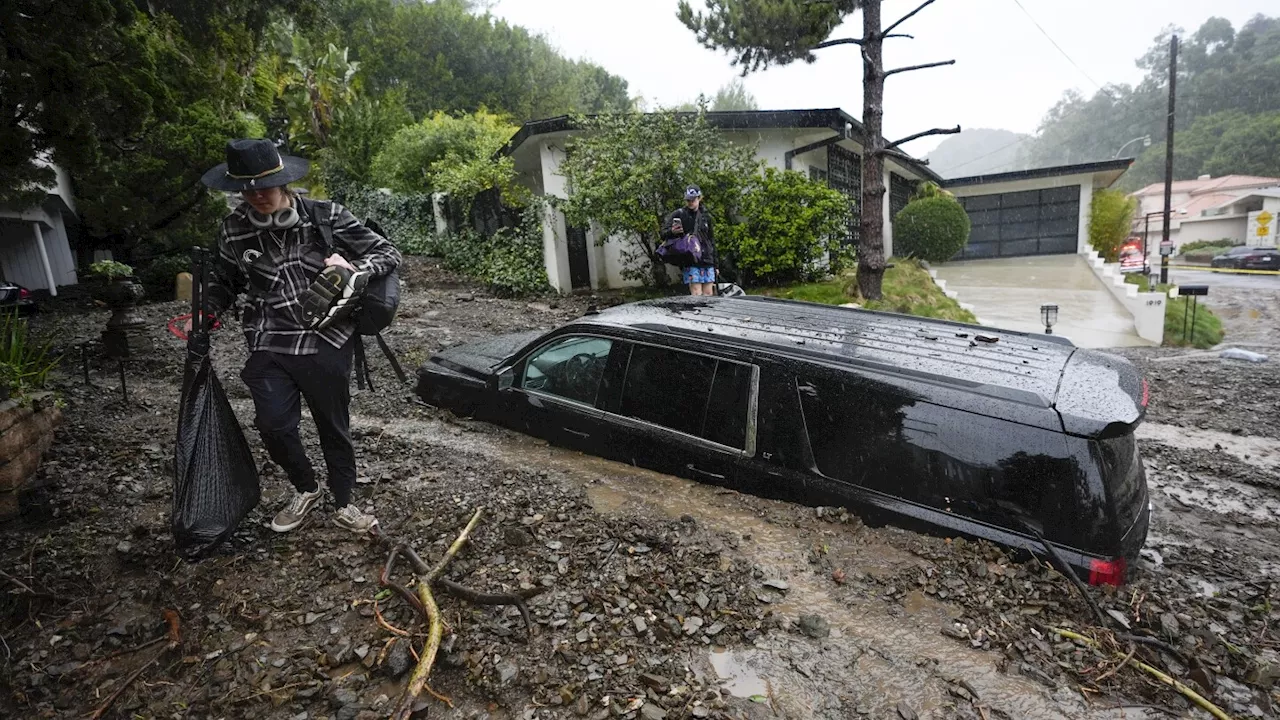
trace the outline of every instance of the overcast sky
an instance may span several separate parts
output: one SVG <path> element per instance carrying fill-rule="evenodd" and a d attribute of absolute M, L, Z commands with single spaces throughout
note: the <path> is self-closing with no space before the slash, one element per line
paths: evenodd
<path fill-rule="evenodd" d="M 897 75 L 887 80 L 884 133 L 890 140 L 932 127 L 999 128 L 1032 134 L 1046 111 L 1071 87 L 1090 95 L 1105 83 L 1136 83 L 1143 74 L 1134 64 L 1165 25 L 1175 24 L 1193 33 L 1209 16 L 1226 17 L 1237 29 L 1255 13 L 1280 13 L 1278 0 L 939 0 L 900 27 L 917 38 L 886 41 L 886 68 L 955 58 L 956 65 Z M 702 48 L 675 16 L 677 0 L 499 0 L 491 3 L 491 13 L 545 35 L 568 57 L 588 59 L 627 79 L 633 95 L 643 95 L 650 107 L 676 104 L 715 90 L 738 75 L 726 55 Z M 856 46 L 822 49 L 815 64 L 798 63 L 748 75 L 744 82 L 764 110 L 839 107 L 861 117 L 861 63 Z M 886 25 L 917 6 L 921 0 L 885 0 L 882 13 Z M 926 155 L 942 138 L 925 138 L 903 147 L 913 155 Z M 861 36 L 861 14 L 856 14 L 834 36 Z M 1079 70 L 1032 23 L 1032 16 L 1079 66 Z"/>

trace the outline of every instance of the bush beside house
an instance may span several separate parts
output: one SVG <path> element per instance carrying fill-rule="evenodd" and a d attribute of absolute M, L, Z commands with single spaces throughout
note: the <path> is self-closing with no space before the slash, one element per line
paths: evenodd
<path fill-rule="evenodd" d="M 1132 222 L 1137 209 L 1137 199 L 1127 196 L 1122 191 L 1107 189 L 1098 189 L 1093 194 L 1088 225 L 1089 244 L 1110 264 L 1118 261 L 1120 248 L 1131 233 Z"/>
<path fill-rule="evenodd" d="M 844 194 L 824 184 L 812 181 L 800 173 L 767 168 L 763 174 L 748 181 L 739 209 L 741 222 L 724 224 L 716 229 L 717 248 L 721 256 L 731 260 L 742 281 L 750 285 L 777 285 L 815 280 L 828 272 L 839 275 L 843 245 L 842 239 L 852 218 L 852 204 Z"/>
<path fill-rule="evenodd" d="M 971 226 L 969 218 L 963 207 L 951 196 L 944 194 L 935 194 L 911 200 L 894 218 L 893 227 L 895 255 L 938 263 L 946 262 L 962 250 L 968 242 Z"/>

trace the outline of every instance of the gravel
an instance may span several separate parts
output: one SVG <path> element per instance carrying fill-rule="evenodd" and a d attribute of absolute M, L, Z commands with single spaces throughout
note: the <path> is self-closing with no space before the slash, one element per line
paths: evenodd
<path fill-rule="evenodd" d="M 376 510 L 386 531 L 433 563 L 482 504 L 486 515 L 445 576 L 487 593 L 546 588 L 530 602 L 532 638 L 514 608 L 469 605 L 441 595 L 447 632 L 430 686 L 454 702 L 453 717 L 878 717 L 973 718 L 1108 717 L 1106 706 L 1187 706 L 1181 696 L 1129 669 L 1109 673 L 1130 646 L 1103 633 L 1098 651 L 1058 637 L 1049 627 L 1090 630 L 1091 613 L 1059 573 L 989 544 L 927 537 L 891 528 L 869 528 L 838 507 L 815 511 L 590 459 L 413 402 L 373 354 L 376 391 L 355 397 L 353 424 L 361 478 L 356 502 Z M 401 599 L 378 594 L 384 550 L 327 522 L 328 505 L 296 531 L 281 536 L 265 527 L 288 487 L 249 434 L 263 471 L 263 501 L 219 555 L 194 564 L 176 561 L 168 528 L 174 426 L 183 348 L 161 328 L 183 308 L 172 304 L 145 307 L 155 351 L 128 361 L 129 403 L 122 402 L 115 365 L 94 363 L 92 387 L 84 387 L 72 362 L 56 377 L 67 415 L 21 523 L 0 534 L 0 569 L 36 593 L 11 583 L 1 601 L 7 672 L 0 674 L 0 714 L 16 717 L 86 716 L 127 675 L 157 657 L 113 706 L 117 717 L 365 718 L 387 716 L 422 644 L 383 629 L 374 619 L 416 634 L 423 629 Z M 1246 439 L 1280 439 L 1280 385 L 1267 364 L 1226 363 L 1215 358 L 1176 359 L 1184 350 L 1126 350 L 1153 381 L 1151 422 L 1183 431 L 1141 443 L 1156 510 L 1150 539 L 1131 585 L 1089 591 L 1104 609 L 1125 618 L 1134 633 L 1160 638 L 1171 647 L 1139 655 L 1194 685 L 1238 718 L 1274 717 L 1280 666 L 1272 598 L 1280 554 L 1276 467 L 1234 445 L 1192 442 L 1208 432 Z M 615 297 L 502 300 L 415 258 L 404 274 L 410 290 L 389 339 L 408 369 L 443 347 L 501 332 L 553 327 Z M 68 306 L 36 317 L 36 328 L 77 359 L 76 341 L 94 336 L 108 315 L 100 310 Z M 248 396 L 234 374 L 245 356 L 234 331 L 217 334 L 214 359 L 244 427 L 252 428 Z M 163 609 L 178 611 L 182 642 L 136 646 L 166 635 Z M 315 432 L 304 420 L 304 436 L 319 466 Z M 440 701 L 427 698 L 424 713 L 444 711 Z"/>

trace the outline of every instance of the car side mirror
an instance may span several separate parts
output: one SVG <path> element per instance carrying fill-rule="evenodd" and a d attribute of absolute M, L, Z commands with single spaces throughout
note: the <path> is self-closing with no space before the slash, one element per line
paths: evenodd
<path fill-rule="evenodd" d="M 499 391 L 503 391 L 511 389 L 514 384 L 514 369 L 510 367 L 506 367 L 499 370 L 496 376 L 496 385 L 495 389 Z"/>

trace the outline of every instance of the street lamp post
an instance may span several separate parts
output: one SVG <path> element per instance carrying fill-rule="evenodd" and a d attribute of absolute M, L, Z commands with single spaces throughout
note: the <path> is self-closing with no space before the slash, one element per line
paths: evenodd
<path fill-rule="evenodd" d="M 1112 159 L 1118 159 L 1125 148 L 1135 142 L 1142 141 L 1144 147 L 1150 147 L 1152 141 L 1150 135 L 1140 136 L 1125 143 L 1118 149 Z"/>

